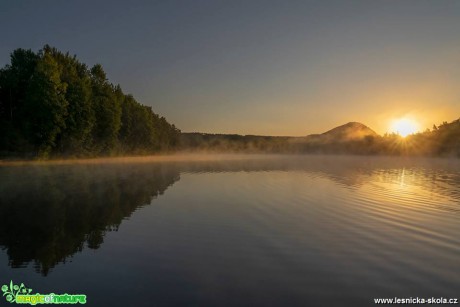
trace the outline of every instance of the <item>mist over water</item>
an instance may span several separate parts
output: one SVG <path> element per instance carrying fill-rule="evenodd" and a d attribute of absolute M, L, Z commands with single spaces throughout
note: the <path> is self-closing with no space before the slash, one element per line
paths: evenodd
<path fill-rule="evenodd" d="M 458 160 L 338 156 L 209 155 L 171 157 L 97 160 L 70 162 L 0 165 L 0 282 L 5 283 L 11 279 L 23 283 L 40 293 L 85 293 L 90 306 L 112 305 L 119 306 L 371 306 L 376 297 L 458 297 L 460 265 L 460 164 Z"/>

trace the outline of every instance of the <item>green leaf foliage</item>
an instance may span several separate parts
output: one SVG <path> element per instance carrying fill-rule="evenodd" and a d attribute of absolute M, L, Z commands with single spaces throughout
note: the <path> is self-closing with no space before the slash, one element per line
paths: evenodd
<path fill-rule="evenodd" d="M 45 158 L 70 156 L 74 157 L 129 154 L 148 154 L 163 150 L 173 150 L 177 146 L 180 131 L 153 112 L 151 108 L 138 103 L 133 96 L 124 94 L 119 85 L 115 86 L 108 81 L 102 66 L 98 63 L 90 69 L 74 56 L 61 52 L 55 48 L 45 45 L 43 49 L 36 53 L 30 50 L 18 49 L 11 53 L 11 63 L 0 70 L 0 122 L 2 126 L 0 133 L 0 154 Z"/>

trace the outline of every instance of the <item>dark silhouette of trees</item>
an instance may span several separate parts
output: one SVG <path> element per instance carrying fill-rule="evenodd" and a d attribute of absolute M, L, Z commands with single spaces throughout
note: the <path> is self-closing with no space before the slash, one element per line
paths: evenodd
<path fill-rule="evenodd" d="M 324 133 L 302 137 L 281 137 L 192 133 L 182 133 L 164 118 L 153 112 L 152 108 L 138 103 L 133 96 L 124 93 L 119 85 L 114 85 L 109 82 L 102 66 L 97 64 L 90 68 L 68 53 L 64 53 L 46 44 L 37 54 L 30 50 L 18 49 L 11 52 L 11 63 L 0 70 L 0 155 L 19 156 L 32 158 L 102 156 L 137 154 L 146 154 L 177 149 L 193 151 L 264 153 L 363 154 L 449 156 L 460 156 L 460 121 L 446 122 L 420 133 L 403 138 L 396 134 L 379 135 L 363 124 L 352 122 L 335 128 Z"/>
<path fill-rule="evenodd" d="M 176 127 L 154 113 L 151 108 L 138 103 L 133 96 L 124 94 L 120 86 L 115 86 L 108 81 L 102 66 L 98 63 L 90 69 L 68 53 L 63 53 L 55 48 L 45 45 L 43 49 L 36 53 L 30 50 L 18 49 L 11 53 L 11 63 L 0 70 L 0 121 L 2 129 L 0 131 L 0 152 L 4 155 L 37 157 L 46 158 L 56 156 L 90 156 L 128 154 L 145 154 L 163 150 L 170 150 L 176 148 L 180 132 Z"/>
<path fill-rule="evenodd" d="M 450 123 L 444 122 L 432 131 L 428 131 L 421 134 L 420 133 L 420 137 L 424 139 L 430 146 L 430 155 L 453 156 L 460 157 L 460 118 Z"/>
<path fill-rule="evenodd" d="M 187 151 L 226 152 L 263 153 L 326 154 L 378 155 L 440 156 L 460 157 L 460 120 L 456 120 L 450 123 L 445 122 L 431 130 L 427 129 L 426 131 L 405 137 L 392 133 L 381 136 L 359 123 L 351 123 L 340 126 L 322 134 L 311 135 L 304 137 L 283 137 L 239 135 L 192 133 L 181 133 L 181 149 Z"/>
<path fill-rule="evenodd" d="M 125 218 L 131 216 L 133 212 L 141 207 L 151 204 L 154 199 L 159 197 L 171 186 L 180 179 L 179 169 L 174 164 L 91 164 L 58 166 L 48 165 L 18 169 L 9 167 L 0 168 L 0 248 L 5 249 L 9 259 L 9 266 L 20 267 L 32 262 L 36 270 L 46 276 L 53 267 L 86 248 L 97 249 L 103 244 L 106 233 L 117 230 Z"/>

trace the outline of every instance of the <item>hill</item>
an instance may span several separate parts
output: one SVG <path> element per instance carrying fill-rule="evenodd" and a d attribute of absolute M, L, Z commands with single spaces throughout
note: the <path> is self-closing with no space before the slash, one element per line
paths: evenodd
<path fill-rule="evenodd" d="M 307 136 L 307 140 L 311 141 L 330 142 L 341 142 L 361 140 L 367 137 L 378 137 L 379 135 L 374 131 L 365 125 L 361 123 L 357 122 L 349 122 L 349 123 L 336 127 L 321 134 L 316 134 Z"/>
<path fill-rule="evenodd" d="M 362 152 L 369 153 L 362 147 L 380 136 L 366 125 L 356 122 L 349 122 L 349 123 L 336 127 L 321 134 L 316 134 L 303 137 L 292 137 L 244 135 L 230 134 L 186 133 L 181 133 L 180 140 L 182 150 L 191 151 L 234 152 L 279 153 L 315 153 L 319 152 L 323 153 L 327 152 L 340 153 L 357 153 Z"/>

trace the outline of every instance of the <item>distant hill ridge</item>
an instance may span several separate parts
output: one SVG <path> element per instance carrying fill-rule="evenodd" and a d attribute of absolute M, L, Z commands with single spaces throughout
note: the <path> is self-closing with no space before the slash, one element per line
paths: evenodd
<path fill-rule="evenodd" d="M 275 153 L 324 154 L 384 155 L 442 156 L 451 157 L 460 157 L 460 120 L 456 120 L 450 123 L 445 122 L 438 126 L 434 126 L 432 130 L 427 130 L 404 138 L 394 133 L 381 136 L 364 124 L 357 122 L 352 122 L 336 127 L 321 134 L 314 134 L 301 137 L 240 135 L 195 133 L 181 133 L 181 150 L 197 150 L 215 152 Z"/>
<path fill-rule="evenodd" d="M 329 141 L 342 141 L 357 140 L 362 139 L 369 136 L 376 137 L 379 135 L 367 126 L 361 123 L 357 122 L 349 122 L 349 123 L 336 127 L 323 133 L 319 135 L 310 135 L 310 137 L 319 138 L 324 141 L 328 140 Z"/>
<path fill-rule="evenodd" d="M 367 126 L 361 123 L 357 122 L 350 122 L 343 125 L 336 127 L 321 134 L 313 134 L 309 135 L 305 138 L 307 142 L 321 143 L 342 142 L 350 141 L 361 140 L 367 137 L 376 137 L 380 136 L 374 131 Z"/>

